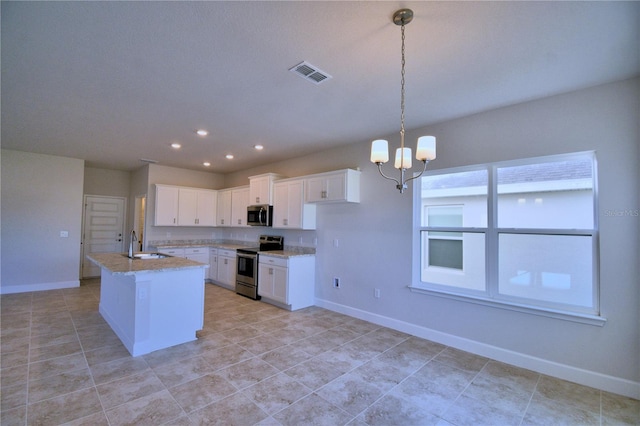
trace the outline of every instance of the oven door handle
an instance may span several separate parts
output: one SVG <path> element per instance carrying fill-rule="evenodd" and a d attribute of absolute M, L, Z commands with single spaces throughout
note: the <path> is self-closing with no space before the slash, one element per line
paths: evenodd
<path fill-rule="evenodd" d="M 248 259 L 255 259 L 258 257 L 255 255 L 251 254 L 237 253 L 237 257 L 240 257 Z"/>

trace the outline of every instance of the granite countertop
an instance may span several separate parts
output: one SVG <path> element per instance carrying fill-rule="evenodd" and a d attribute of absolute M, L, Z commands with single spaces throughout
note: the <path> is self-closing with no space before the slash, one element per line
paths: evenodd
<path fill-rule="evenodd" d="M 291 257 L 308 256 L 315 256 L 315 250 L 311 251 L 312 250 L 308 250 L 288 249 L 286 246 L 284 250 L 278 250 L 260 251 L 259 254 L 263 255 L 282 258 L 286 259 Z"/>
<path fill-rule="evenodd" d="M 209 247 L 230 250 L 236 250 L 242 248 L 255 247 L 259 244 L 257 242 L 253 243 L 244 241 L 227 241 L 205 240 L 179 240 L 175 241 L 150 241 L 149 245 L 158 249 L 181 248 Z M 282 258 L 288 258 L 298 256 L 315 256 L 315 248 L 292 246 L 285 246 L 284 250 L 264 251 L 259 253 Z"/>
<path fill-rule="evenodd" d="M 105 268 L 115 274 L 133 275 L 137 273 L 146 272 L 162 272 L 198 268 L 207 268 L 208 265 L 181 257 L 168 257 L 157 259 L 131 259 L 120 253 L 90 253 L 87 258 L 102 268 Z"/>
<path fill-rule="evenodd" d="M 204 241 L 198 240 L 194 241 L 184 240 L 180 240 L 176 241 L 151 241 L 150 245 L 159 249 L 162 248 L 184 248 L 207 247 L 235 250 L 241 248 L 254 247 L 258 244 L 256 243 L 229 241 Z"/>

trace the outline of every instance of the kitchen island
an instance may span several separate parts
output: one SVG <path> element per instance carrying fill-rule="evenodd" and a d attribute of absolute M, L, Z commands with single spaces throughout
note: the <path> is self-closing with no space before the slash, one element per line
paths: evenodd
<path fill-rule="evenodd" d="M 153 351 L 195 340 L 197 331 L 203 329 L 204 311 L 204 279 L 206 264 L 183 258 L 167 256 L 131 259 L 120 253 L 93 253 L 86 257 L 101 268 L 101 289 L 99 309 L 100 313 L 133 356 L 143 355 Z"/>

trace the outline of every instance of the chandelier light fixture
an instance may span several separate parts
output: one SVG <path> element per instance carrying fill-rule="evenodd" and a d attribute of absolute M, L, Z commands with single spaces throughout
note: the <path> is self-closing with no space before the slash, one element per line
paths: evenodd
<path fill-rule="evenodd" d="M 376 164 L 381 175 L 385 178 L 396 182 L 396 187 L 402 194 L 407 187 L 408 182 L 421 176 L 426 169 L 428 162 L 436 158 L 436 138 L 433 136 L 423 136 L 418 138 L 416 152 L 416 159 L 423 162 L 424 166 L 422 171 L 413 177 L 405 178 L 406 171 L 412 167 L 411 148 L 405 148 L 404 143 L 405 129 L 404 125 L 405 111 L 405 25 L 411 22 L 413 18 L 413 11 L 409 9 L 401 9 L 396 11 L 393 17 L 393 22 L 397 25 L 401 26 L 401 37 L 402 43 L 401 54 L 402 58 L 401 65 L 401 116 L 400 139 L 400 147 L 396 151 L 394 167 L 400 170 L 400 180 L 385 175 L 382 170 L 382 164 L 389 161 L 388 141 L 383 139 L 373 140 L 371 147 L 371 154 L 370 161 Z"/>

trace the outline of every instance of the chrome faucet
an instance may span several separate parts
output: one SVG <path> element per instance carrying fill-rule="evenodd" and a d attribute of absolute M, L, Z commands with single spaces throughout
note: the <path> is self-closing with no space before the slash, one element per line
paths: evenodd
<path fill-rule="evenodd" d="M 133 250 L 133 245 L 134 241 L 137 241 L 137 237 L 135 231 L 136 230 L 131 230 L 130 237 L 130 242 L 128 252 L 128 256 L 129 258 L 133 258 L 134 248 Z"/>

